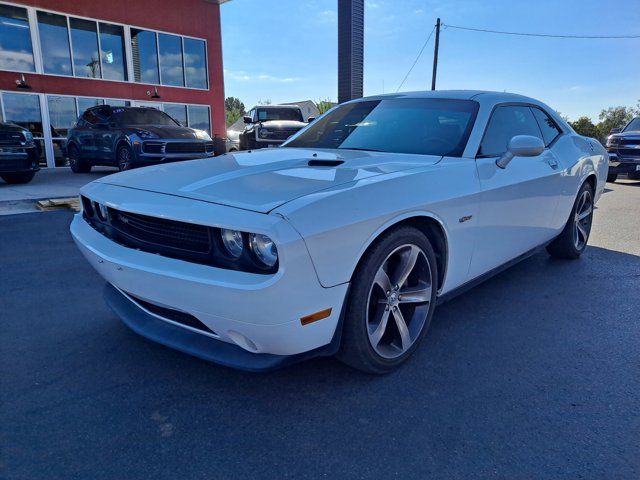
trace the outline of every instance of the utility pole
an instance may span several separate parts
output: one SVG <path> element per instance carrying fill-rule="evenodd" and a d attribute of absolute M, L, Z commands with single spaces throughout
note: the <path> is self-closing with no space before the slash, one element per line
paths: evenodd
<path fill-rule="evenodd" d="M 436 29 L 435 45 L 434 50 L 433 67 L 432 80 L 431 90 L 435 90 L 436 86 L 437 65 L 438 61 L 439 40 L 440 28 L 441 23 L 439 18 L 437 18 Z"/>

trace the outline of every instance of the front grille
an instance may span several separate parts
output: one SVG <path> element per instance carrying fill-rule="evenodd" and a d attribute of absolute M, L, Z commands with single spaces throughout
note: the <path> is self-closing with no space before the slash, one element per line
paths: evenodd
<path fill-rule="evenodd" d="M 205 153 L 206 149 L 204 142 L 170 142 L 166 144 L 165 151 L 167 154 L 172 153 Z"/>
<path fill-rule="evenodd" d="M 21 170 L 28 169 L 31 165 L 31 161 L 27 158 L 17 158 L 7 157 L 3 158 L 3 154 L 4 153 L 0 152 L 0 170 L 5 171 L 17 170 Z"/>
<path fill-rule="evenodd" d="M 618 149 L 618 154 L 622 156 L 629 157 L 640 157 L 640 149 L 627 149 L 622 148 Z"/>
<path fill-rule="evenodd" d="M 5 145 L 14 146 L 18 146 L 22 144 L 25 140 L 23 134 L 18 132 L 0 132 L 0 144 Z"/>
<path fill-rule="evenodd" d="M 154 314 L 177 323 L 188 326 L 197 330 L 212 334 L 217 336 L 217 334 L 194 316 L 188 313 L 165 307 L 160 306 L 143 300 L 128 293 L 125 293 L 137 303 L 145 309 Z"/>
<path fill-rule="evenodd" d="M 168 249 L 189 252 L 196 254 L 209 254 L 212 249 L 210 228 L 205 226 L 130 213 L 109 208 L 111 224 L 120 234 L 136 242 L 148 245 L 148 248 Z"/>
<path fill-rule="evenodd" d="M 622 139 L 619 144 L 621 147 L 633 145 L 640 145 L 640 139 Z"/>
<path fill-rule="evenodd" d="M 159 154 L 163 153 L 164 143 L 162 142 L 152 142 L 146 141 L 144 142 L 143 143 L 143 151 L 146 153 Z"/>
<path fill-rule="evenodd" d="M 271 132 L 270 130 L 270 135 L 267 139 L 278 140 L 285 140 L 287 139 L 298 131 L 299 130 L 272 130 Z"/>

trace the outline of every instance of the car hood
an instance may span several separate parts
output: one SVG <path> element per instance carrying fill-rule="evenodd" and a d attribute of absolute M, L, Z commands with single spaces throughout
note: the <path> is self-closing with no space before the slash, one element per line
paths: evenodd
<path fill-rule="evenodd" d="M 133 132 L 142 131 L 146 131 L 151 133 L 161 139 L 198 139 L 195 129 L 177 125 L 137 125 L 126 128 Z"/>
<path fill-rule="evenodd" d="M 635 139 L 639 139 L 640 137 L 640 131 L 630 131 L 626 132 L 621 132 L 616 134 L 612 134 L 609 138 L 614 138 Z"/>
<path fill-rule="evenodd" d="M 120 173 L 100 178 L 97 182 L 204 201 L 264 213 L 268 212 L 294 199 L 324 190 L 350 184 L 371 177 L 434 164 L 440 161 L 441 156 L 398 154 L 345 150 L 313 150 L 293 148 L 277 148 L 223 155 L 219 157 L 160 165 Z"/>
<path fill-rule="evenodd" d="M 260 122 L 263 128 L 267 128 L 272 130 L 283 129 L 289 130 L 292 129 L 300 129 L 308 125 L 307 123 L 299 121 L 285 120 L 274 120 L 270 121 L 266 121 Z"/>

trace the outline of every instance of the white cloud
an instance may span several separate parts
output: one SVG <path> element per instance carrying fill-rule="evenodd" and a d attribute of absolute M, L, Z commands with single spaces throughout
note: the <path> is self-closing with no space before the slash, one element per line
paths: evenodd
<path fill-rule="evenodd" d="M 246 72 L 242 71 L 230 71 L 224 68 L 224 74 L 227 79 L 244 82 L 253 81 L 279 83 L 290 83 L 297 82 L 302 79 L 298 77 L 292 77 L 278 76 L 261 73 L 256 75 L 251 75 Z"/>
<path fill-rule="evenodd" d="M 328 23 L 332 24 L 337 23 L 337 12 L 333 10 L 325 10 L 318 13 L 318 17 L 317 18 L 320 23 Z"/>

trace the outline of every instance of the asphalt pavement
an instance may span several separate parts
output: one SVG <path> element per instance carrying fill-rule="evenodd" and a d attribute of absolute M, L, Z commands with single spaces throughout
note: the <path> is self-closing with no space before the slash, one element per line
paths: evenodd
<path fill-rule="evenodd" d="M 640 182 L 623 181 L 609 186 L 596 211 L 590 247 L 579 261 L 554 261 L 541 252 L 437 309 L 432 328 L 413 358 L 396 372 L 383 377 L 363 375 L 331 359 L 313 360 L 268 374 L 245 373 L 207 363 L 146 340 L 133 333 L 112 314 L 102 300 L 103 282 L 74 247 L 67 229 L 72 217 L 67 211 L 0 216 L 0 479 L 388 479 L 394 478 L 479 479 L 640 479 Z"/>

